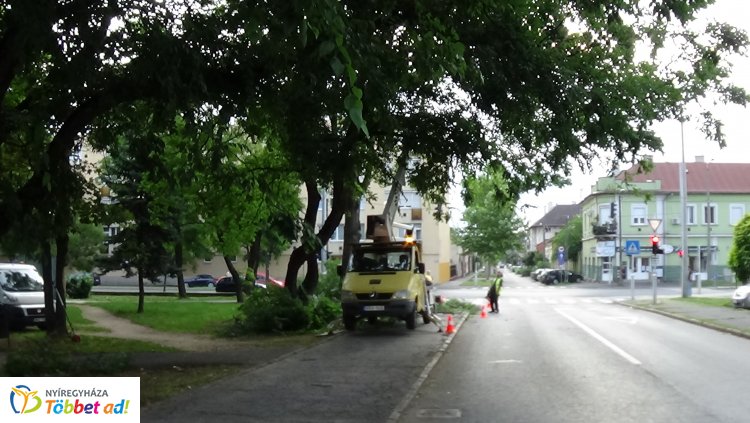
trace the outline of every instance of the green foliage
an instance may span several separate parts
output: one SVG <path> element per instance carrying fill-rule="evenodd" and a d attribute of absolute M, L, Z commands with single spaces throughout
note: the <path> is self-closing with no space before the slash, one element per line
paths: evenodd
<path fill-rule="evenodd" d="M 326 327 L 335 320 L 341 317 L 342 312 L 340 302 L 336 300 L 323 296 L 311 296 L 305 310 L 309 317 L 309 329 L 314 330 L 322 329 Z"/>
<path fill-rule="evenodd" d="M 579 254 L 581 253 L 583 243 L 582 228 L 582 217 L 579 215 L 570 219 L 566 224 L 553 238 L 553 250 L 557 251 L 560 246 L 564 246 L 566 256 L 569 261 L 577 262 Z"/>
<path fill-rule="evenodd" d="M 68 276 L 66 284 L 66 293 L 68 298 L 77 299 L 84 299 L 89 297 L 93 284 L 93 274 L 82 272 L 78 272 Z"/>
<path fill-rule="evenodd" d="M 106 239 L 101 227 L 101 225 L 91 224 L 85 224 L 80 222 L 76 222 L 71 231 L 69 237 L 69 244 L 68 259 L 71 267 L 77 270 L 88 272 L 92 271 L 96 265 L 97 257 L 101 254 L 102 246 Z"/>
<path fill-rule="evenodd" d="M 525 267 L 521 268 L 519 272 L 521 276 L 526 276 L 526 277 L 530 276 L 533 269 L 532 267 L 528 266 L 523 266 Z"/>
<path fill-rule="evenodd" d="M 467 253 L 476 253 L 485 261 L 493 263 L 506 258 L 508 254 L 522 246 L 521 231 L 524 223 L 515 214 L 515 203 L 508 199 L 507 184 L 498 172 L 480 177 L 468 178 L 464 183 L 464 199 L 466 206 L 463 216 L 466 226 L 454 231 L 456 244 L 462 247 Z"/>
<path fill-rule="evenodd" d="M 331 259 L 325 262 L 325 274 L 321 274 L 318 284 L 316 293 L 334 300 L 340 300 L 340 296 L 342 281 L 337 272 L 337 266 L 340 265 L 340 261 Z"/>
<path fill-rule="evenodd" d="M 739 281 L 746 283 L 750 278 L 750 214 L 746 214 L 738 223 L 734 231 L 733 243 L 729 255 L 728 265 L 733 271 Z"/>
<path fill-rule="evenodd" d="M 267 333 L 281 331 L 296 331 L 306 329 L 310 323 L 310 318 L 301 301 L 296 298 L 292 298 L 287 290 L 270 286 L 266 289 L 256 289 L 252 292 L 241 306 L 240 310 L 243 317 L 242 324 L 248 330 L 255 333 Z"/>

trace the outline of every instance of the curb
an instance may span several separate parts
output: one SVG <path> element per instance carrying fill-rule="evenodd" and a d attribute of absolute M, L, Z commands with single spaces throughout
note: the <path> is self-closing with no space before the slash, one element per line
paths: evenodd
<path fill-rule="evenodd" d="M 685 322 L 733 335 L 747 339 L 750 339 L 750 334 L 741 330 L 736 329 L 703 321 L 690 317 L 652 308 L 621 302 L 616 302 L 616 304 L 636 309 L 650 312 L 675 319 Z"/>

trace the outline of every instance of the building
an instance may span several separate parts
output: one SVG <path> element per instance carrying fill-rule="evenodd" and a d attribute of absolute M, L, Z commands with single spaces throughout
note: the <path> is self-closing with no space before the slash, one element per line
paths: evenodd
<path fill-rule="evenodd" d="M 556 205 L 539 220 L 529 227 L 527 251 L 532 252 L 536 251 L 543 254 L 545 258 L 553 262 L 552 239 L 568 222 L 572 218 L 580 214 L 581 208 L 580 204 L 572 204 L 568 205 Z"/>
<path fill-rule="evenodd" d="M 445 282 L 462 270 L 463 266 L 455 262 L 456 256 L 452 256 L 450 233 L 450 228 L 447 222 L 435 219 L 434 215 L 435 207 L 424 201 L 416 190 L 405 186 L 399 199 L 399 209 L 394 221 L 414 226 L 414 237 L 422 243 L 422 258 L 425 264 L 426 270 L 430 271 L 434 281 L 441 283 Z M 360 202 L 359 213 L 360 223 L 360 234 L 364 242 L 365 224 L 368 215 L 382 214 L 384 205 L 391 187 L 371 186 L 370 190 L 373 195 L 369 202 L 363 198 Z M 344 241 L 344 222 L 342 221 L 327 244 L 322 255 L 327 259 L 341 259 Z M 227 270 L 222 256 L 217 256 L 204 259 L 198 264 L 194 273 L 205 273 L 213 275 L 224 275 Z M 270 263 L 268 271 L 273 277 L 281 278 L 285 276 L 291 249 Z M 331 206 L 331 199 L 329 193 L 322 193 L 318 209 L 318 213 L 315 230 L 319 230 L 328 214 Z M 241 273 L 245 272 L 247 265 L 241 258 L 232 262 Z M 304 204 L 307 200 L 303 189 L 301 195 Z M 405 230 L 401 229 L 398 236 L 403 237 Z M 305 270 L 304 265 L 301 270 L 300 278 Z"/>
<path fill-rule="evenodd" d="M 731 280 L 733 276 L 727 265 L 735 227 L 750 207 L 750 163 L 707 163 L 699 155 L 693 163 L 686 163 L 687 200 L 686 205 L 686 222 L 682 221 L 679 181 L 680 163 L 653 163 L 653 169 L 646 171 L 637 165 L 612 177 L 599 178 L 589 194 L 581 203 L 583 223 L 583 273 L 586 278 L 604 282 L 620 281 L 624 279 L 648 280 L 652 272 L 662 281 L 679 282 L 681 274 L 680 251 L 688 256 L 688 265 L 692 278 L 713 281 Z M 653 256 L 651 246 L 651 235 L 657 235 L 665 253 Z M 687 238 L 687 245 L 680 245 L 683 229 Z"/>

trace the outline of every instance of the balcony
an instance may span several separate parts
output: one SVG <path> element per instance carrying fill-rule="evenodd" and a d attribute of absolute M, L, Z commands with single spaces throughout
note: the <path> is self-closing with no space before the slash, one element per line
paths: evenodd
<path fill-rule="evenodd" d="M 613 222 L 609 222 L 611 223 L 607 223 L 600 225 L 592 224 L 592 231 L 595 236 L 604 236 L 615 235 L 617 232 L 617 224 Z"/>

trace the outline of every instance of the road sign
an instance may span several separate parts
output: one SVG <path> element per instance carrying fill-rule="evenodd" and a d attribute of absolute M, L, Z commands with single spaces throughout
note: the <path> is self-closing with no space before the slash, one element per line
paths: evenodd
<path fill-rule="evenodd" d="M 558 265 L 562 266 L 563 265 L 565 264 L 565 255 L 564 250 L 560 250 L 558 253 Z M 562 248 L 561 246 L 560 248 Z"/>
<path fill-rule="evenodd" d="M 559 245 L 558 250 L 560 253 L 564 252 L 565 248 L 564 250 L 564 246 L 560 246 Z"/>
<path fill-rule="evenodd" d="M 640 244 L 638 240 L 628 240 L 627 239 L 625 248 L 626 254 L 627 255 L 635 255 L 640 253 Z"/>
<path fill-rule="evenodd" d="M 665 244 L 665 245 L 662 246 L 662 248 L 664 252 L 664 254 L 669 254 L 675 251 L 675 250 L 674 246 Z"/>

